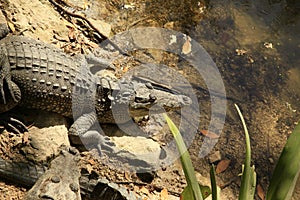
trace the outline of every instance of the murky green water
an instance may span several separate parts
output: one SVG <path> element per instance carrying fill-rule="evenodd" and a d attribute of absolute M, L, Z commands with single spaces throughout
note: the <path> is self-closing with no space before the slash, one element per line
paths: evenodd
<path fill-rule="evenodd" d="M 223 135 L 219 140 L 215 150 L 220 150 L 223 157 L 231 158 L 232 162 L 229 170 L 223 174 L 219 175 L 222 180 L 227 181 L 236 176 L 240 171 L 244 156 L 244 142 L 238 118 L 233 107 L 233 103 L 239 103 L 244 113 L 251 135 L 253 150 L 253 159 L 257 170 L 259 182 L 266 188 L 269 179 L 274 165 L 273 161 L 277 159 L 287 136 L 300 116 L 300 31 L 300 2 L 295 0 L 224 0 L 208 0 L 204 2 L 193 0 L 186 1 L 171 0 L 167 1 L 159 0 L 127 0 L 102 1 L 89 1 L 90 6 L 86 13 L 90 16 L 100 18 L 112 25 L 112 33 L 115 34 L 136 27 L 151 26 L 168 28 L 185 33 L 202 45 L 215 61 L 224 82 L 228 99 L 228 112 Z M 208 93 L 198 89 L 206 87 L 199 75 L 188 67 L 179 68 L 187 78 L 195 86 L 195 92 L 200 103 L 201 116 L 199 129 L 206 129 L 211 114 Z M 209 171 L 209 166 L 206 160 L 197 159 L 198 151 L 197 147 L 202 143 L 197 141 L 192 149 L 196 169 L 203 174 Z M 178 60 L 171 56 L 158 52 L 148 52 L 156 61 L 167 64 L 176 64 Z M 238 186 L 233 184 L 234 191 L 238 191 Z"/>

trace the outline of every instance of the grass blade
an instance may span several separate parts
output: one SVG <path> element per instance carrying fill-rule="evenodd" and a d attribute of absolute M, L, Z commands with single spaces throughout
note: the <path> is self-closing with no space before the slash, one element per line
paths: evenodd
<path fill-rule="evenodd" d="M 188 186 L 186 187 L 190 187 L 192 189 L 193 195 L 195 200 L 203 200 L 203 198 L 201 192 L 200 187 L 196 178 L 194 168 L 185 144 L 181 135 L 179 131 L 176 126 L 170 118 L 164 112 L 164 116 L 172 133 L 174 138 L 177 145 L 178 150 L 181 156 L 180 157 L 183 169 L 187 182 Z M 192 200 L 191 198 L 187 200 Z"/>
<path fill-rule="evenodd" d="M 238 106 L 235 103 L 235 106 L 242 122 L 244 129 L 246 141 L 246 155 L 242 177 L 241 186 L 239 196 L 239 200 L 253 200 L 256 186 L 256 174 L 254 166 L 251 167 L 251 152 L 250 139 L 247 127 L 245 121 L 241 112 Z"/>
<path fill-rule="evenodd" d="M 212 194 L 212 200 L 220 200 L 218 189 L 216 182 L 215 168 L 214 165 L 212 165 L 210 171 L 211 186 Z"/>

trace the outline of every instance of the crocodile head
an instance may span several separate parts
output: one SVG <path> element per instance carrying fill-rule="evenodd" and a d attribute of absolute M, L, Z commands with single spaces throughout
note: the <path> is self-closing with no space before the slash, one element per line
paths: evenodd
<path fill-rule="evenodd" d="M 145 116 L 151 114 L 155 114 L 167 112 L 174 110 L 178 110 L 185 106 L 191 105 L 192 101 L 189 97 L 179 93 L 175 90 L 171 89 L 164 85 L 149 81 L 147 82 L 141 82 L 136 80 L 132 79 L 123 79 L 114 84 L 116 82 L 110 82 L 112 89 L 112 95 L 106 95 L 110 101 L 108 102 L 111 104 L 110 109 L 105 112 L 105 116 L 101 117 L 101 121 L 108 121 L 103 118 L 109 119 L 114 118 L 115 122 L 121 123 L 125 122 L 132 117 L 140 117 Z M 104 88 L 108 88 L 103 83 Z M 109 116 L 110 113 L 113 116 Z M 99 110 L 97 113 L 100 114 Z"/>
<path fill-rule="evenodd" d="M 134 93 L 133 98 L 128 103 L 129 112 L 132 117 L 136 117 L 148 115 L 150 113 L 156 113 L 169 112 L 169 111 L 181 109 L 182 107 L 190 105 L 192 103 L 191 99 L 187 96 L 178 93 L 174 90 L 168 88 L 162 85 L 154 84 L 150 82 L 144 83 L 137 83 L 133 82 L 134 88 Z"/>
<path fill-rule="evenodd" d="M 168 85 L 153 80 L 132 76 L 130 75 L 119 80 L 114 77 L 108 76 L 102 76 L 97 82 L 97 100 L 99 104 L 96 107 L 97 115 L 100 122 L 105 123 L 113 123 L 117 122 L 124 123 L 132 117 L 140 117 L 152 114 L 162 113 L 181 109 L 181 108 L 192 104 L 191 98 L 187 96 Z"/>

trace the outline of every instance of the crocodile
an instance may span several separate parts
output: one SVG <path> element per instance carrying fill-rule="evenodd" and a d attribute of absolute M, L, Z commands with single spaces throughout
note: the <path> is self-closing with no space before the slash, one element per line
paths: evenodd
<path fill-rule="evenodd" d="M 64 116 L 75 119 L 69 130 L 70 135 L 83 136 L 96 122 L 105 123 L 125 123 L 133 117 L 139 117 L 147 115 L 151 112 L 167 112 L 171 110 L 175 110 L 191 104 L 191 100 L 189 97 L 169 88 L 151 81 L 141 81 L 132 75 L 120 80 L 109 77 L 98 77 L 91 73 L 88 61 L 93 60 L 93 64 L 98 60 L 101 66 L 104 63 L 99 59 L 87 59 L 81 55 L 73 57 L 65 53 L 61 50 L 49 44 L 36 40 L 22 36 L 8 36 L 0 41 L 0 112 L 2 115 L 0 122 L 10 128 L 16 131 L 24 131 L 25 127 L 20 125 L 19 121 L 3 117 L 5 112 L 9 111 L 16 106 L 44 110 L 58 113 Z M 103 137 L 93 135 L 92 138 L 98 137 L 99 142 L 103 142 Z M 101 151 L 101 144 L 96 147 Z M 155 107 L 163 109 L 153 109 Z"/>
<path fill-rule="evenodd" d="M 79 163 L 80 155 L 76 149 L 72 147 L 62 147 L 59 155 L 51 161 L 49 167 L 45 165 L 40 165 L 29 162 L 15 162 L 0 158 L 0 176 L 3 178 L 26 188 L 31 188 L 27 193 L 23 199 L 25 200 L 42 199 L 49 199 L 56 200 L 60 199 L 73 200 L 82 200 L 80 199 L 91 200 L 95 199 L 99 200 L 103 199 L 108 200 L 138 200 L 137 195 L 126 188 L 114 183 L 110 183 L 107 179 L 100 177 L 94 170 L 90 173 L 84 169 L 80 169 Z"/>

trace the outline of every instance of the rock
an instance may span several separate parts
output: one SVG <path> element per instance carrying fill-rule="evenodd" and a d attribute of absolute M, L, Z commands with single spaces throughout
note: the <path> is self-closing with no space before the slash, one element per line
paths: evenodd
<path fill-rule="evenodd" d="M 26 157 L 30 160 L 37 162 L 41 162 L 46 161 L 50 158 L 59 153 L 59 147 L 62 145 L 70 146 L 68 137 L 67 122 L 65 118 L 57 114 L 40 111 L 37 113 L 33 113 L 34 122 L 33 126 L 29 128 L 29 145 L 22 147 L 21 151 L 23 151 Z M 32 115 L 29 116 L 32 117 Z"/>
<path fill-rule="evenodd" d="M 1 11 L 0 14 L 0 38 L 2 38 L 6 36 L 9 32 L 8 25 L 7 25 L 5 17 Z"/>
<path fill-rule="evenodd" d="M 123 160 L 126 161 L 136 168 L 136 171 L 147 171 L 153 169 L 157 169 L 160 165 L 161 164 L 159 159 L 162 149 L 161 149 L 159 144 L 151 139 L 146 138 L 138 136 L 137 137 L 123 136 L 121 137 L 111 137 L 111 139 L 115 144 L 117 148 L 121 150 L 121 151 L 117 153 L 118 157 L 122 157 Z"/>
<path fill-rule="evenodd" d="M 96 27 L 98 31 L 104 35 L 104 36 L 109 37 L 111 32 L 111 25 L 105 22 L 100 20 L 96 20 L 91 18 L 87 19 Z"/>
<path fill-rule="evenodd" d="M 68 35 L 69 31 L 66 25 L 72 26 L 72 24 L 63 19 L 60 15 L 52 6 L 48 1 L 32 0 L 26 1 L 26 3 L 22 0 L 16 0 L 12 1 L 9 1 L 8 5 L 8 9 L 6 10 L 8 21 L 12 22 L 17 31 L 22 31 L 22 34 L 26 36 L 44 41 L 50 43 L 53 39 L 53 31 L 61 36 Z"/>
<path fill-rule="evenodd" d="M 152 153 L 156 151 L 160 150 L 160 148 L 159 144 L 151 139 L 146 138 L 142 137 L 136 137 L 124 136 L 122 137 L 113 137 L 111 138 L 118 148 L 128 151 L 132 153 L 139 154 L 143 154 Z"/>
<path fill-rule="evenodd" d="M 214 163 L 221 160 L 222 156 L 221 158 L 221 154 L 220 151 L 216 151 L 210 155 L 209 158 L 210 163 Z"/>

